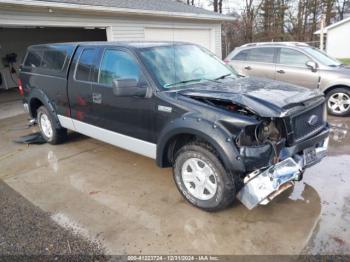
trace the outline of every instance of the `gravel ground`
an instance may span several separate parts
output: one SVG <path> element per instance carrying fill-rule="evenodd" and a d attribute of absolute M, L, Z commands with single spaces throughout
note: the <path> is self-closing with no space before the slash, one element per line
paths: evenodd
<path fill-rule="evenodd" d="M 53 256 L 57 256 L 55 260 L 62 258 L 68 258 L 68 256 L 75 261 L 105 261 L 104 251 L 98 243 L 92 243 L 75 235 L 69 231 L 61 227 L 51 220 L 49 213 L 44 212 L 32 204 L 3 182 L 0 179 L 0 255 L 3 257 L 7 255 L 14 260 L 14 256 L 19 255 L 18 260 L 22 260 L 23 256 L 31 256 L 35 261 L 48 259 L 53 260 Z"/>

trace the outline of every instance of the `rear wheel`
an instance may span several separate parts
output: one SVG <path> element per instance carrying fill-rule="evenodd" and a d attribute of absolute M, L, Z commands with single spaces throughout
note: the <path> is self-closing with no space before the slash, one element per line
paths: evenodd
<path fill-rule="evenodd" d="M 231 174 L 227 173 L 214 151 L 210 146 L 202 143 L 194 143 L 182 147 L 176 155 L 174 167 L 174 180 L 180 192 L 186 200 L 195 206 L 207 211 L 216 211 L 225 208 L 234 201 L 236 193 L 234 182 Z"/>
<path fill-rule="evenodd" d="M 350 89 L 342 88 L 336 88 L 328 93 L 327 96 L 327 104 L 328 112 L 333 115 L 338 116 L 345 116 L 350 114 Z"/>
<path fill-rule="evenodd" d="M 64 142 L 67 136 L 67 130 L 62 128 L 56 128 L 54 124 L 52 116 L 49 112 L 45 106 L 41 106 L 37 111 L 37 122 L 40 130 L 43 137 L 48 143 L 53 144 L 58 144 Z"/>

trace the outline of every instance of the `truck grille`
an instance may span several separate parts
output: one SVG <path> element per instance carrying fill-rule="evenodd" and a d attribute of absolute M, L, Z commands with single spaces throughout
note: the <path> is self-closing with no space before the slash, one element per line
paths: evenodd
<path fill-rule="evenodd" d="M 307 138 L 311 136 L 321 130 L 326 124 L 324 117 L 324 104 L 322 104 L 312 109 L 294 117 L 292 120 L 293 127 L 294 133 L 294 137 L 295 141 L 299 141 Z"/>

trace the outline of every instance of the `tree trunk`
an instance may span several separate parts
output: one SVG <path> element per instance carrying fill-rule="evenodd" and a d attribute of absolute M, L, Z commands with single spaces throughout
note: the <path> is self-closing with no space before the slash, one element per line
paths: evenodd
<path fill-rule="evenodd" d="M 214 0 L 213 3 L 213 8 L 214 12 L 218 12 L 218 0 Z"/>
<path fill-rule="evenodd" d="M 219 13 L 222 13 L 223 1 L 224 0 L 218 0 L 218 9 Z"/>
<path fill-rule="evenodd" d="M 325 24 L 326 26 L 330 25 L 331 21 L 333 14 L 332 16 L 332 12 L 335 2 L 335 0 L 325 0 L 324 7 L 325 11 L 324 9 L 325 17 Z"/>

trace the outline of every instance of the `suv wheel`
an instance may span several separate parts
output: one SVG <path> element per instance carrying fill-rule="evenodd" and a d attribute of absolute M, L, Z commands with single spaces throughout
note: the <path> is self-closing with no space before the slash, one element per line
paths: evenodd
<path fill-rule="evenodd" d="M 224 208 L 234 201 L 236 193 L 234 182 L 232 176 L 228 173 L 226 171 L 213 150 L 207 144 L 195 143 L 182 147 L 176 155 L 174 167 L 174 180 L 179 190 L 186 200 L 195 206 L 208 211 L 216 211 Z"/>
<path fill-rule="evenodd" d="M 328 112 L 333 115 L 340 116 L 345 116 L 349 114 L 350 112 L 350 90 L 345 88 L 336 88 L 328 93 L 327 96 L 327 104 Z"/>
<path fill-rule="evenodd" d="M 66 139 L 67 135 L 67 130 L 62 128 L 55 128 L 52 118 L 51 114 L 49 112 L 46 107 L 42 106 L 37 110 L 37 122 L 40 130 L 43 137 L 48 143 L 53 144 L 57 144 L 61 143 Z"/>

